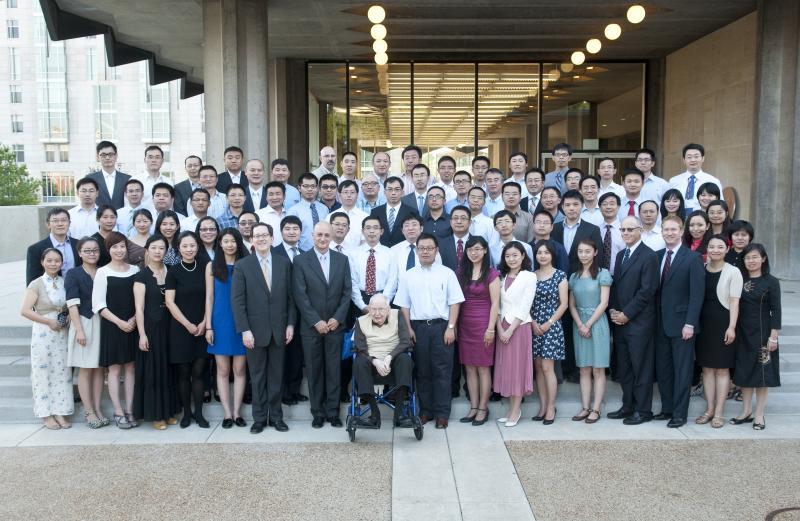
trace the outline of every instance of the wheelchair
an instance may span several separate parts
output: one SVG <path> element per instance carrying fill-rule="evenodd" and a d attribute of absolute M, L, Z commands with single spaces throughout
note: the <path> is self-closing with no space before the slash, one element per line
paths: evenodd
<path fill-rule="evenodd" d="M 402 407 L 404 414 L 410 418 L 414 434 L 417 440 L 421 440 L 423 436 L 423 426 L 418 415 L 417 398 L 413 380 L 407 394 L 407 401 L 401 404 L 397 403 L 390 396 L 399 388 L 395 385 L 391 374 L 386 377 L 375 375 L 374 380 L 375 385 L 384 385 L 384 391 L 375 397 L 376 405 L 384 404 L 393 411 L 398 407 Z M 355 373 L 352 379 L 352 390 L 350 394 L 350 403 L 347 410 L 346 430 L 352 443 L 356 441 L 356 431 L 359 427 L 368 428 L 359 425 L 359 418 L 370 413 L 370 406 L 366 404 L 361 405 Z M 352 358 L 354 364 L 357 355 L 354 351 Z M 407 356 L 411 357 L 411 353 L 405 353 L 400 356 Z"/>

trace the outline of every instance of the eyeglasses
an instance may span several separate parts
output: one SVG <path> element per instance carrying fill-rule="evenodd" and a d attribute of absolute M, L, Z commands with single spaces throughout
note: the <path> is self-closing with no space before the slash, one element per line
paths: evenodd
<path fill-rule="evenodd" d="M 624 233 L 628 233 L 636 231 L 641 229 L 641 227 L 620 227 L 620 232 Z"/>
<path fill-rule="evenodd" d="M 239 220 L 238 223 L 240 225 L 246 225 L 251 226 L 257 222 L 258 221 L 252 220 Z"/>
<path fill-rule="evenodd" d="M 85 249 L 80 252 L 86 255 L 92 255 L 99 254 L 100 250 L 98 249 Z"/>
<path fill-rule="evenodd" d="M 91 189 L 81 189 L 77 192 L 80 194 L 87 194 L 96 193 L 96 190 L 93 188 L 89 188 Z"/>
<path fill-rule="evenodd" d="M 363 181 L 362 186 L 378 186 L 379 184 L 379 183 L 375 181 L 370 181 L 372 182 L 364 182 Z"/>
<path fill-rule="evenodd" d="M 269 238 L 272 236 L 270 234 L 266 233 L 263 233 L 259 234 L 255 234 L 252 236 L 254 240 L 255 239 L 264 239 Z"/>
<path fill-rule="evenodd" d="M 428 197 L 429 200 L 439 200 L 444 199 L 444 196 L 440 194 L 429 194 Z"/>
<path fill-rule="evenodd" d="M 553 155 L 555 156 L 553 157 L 560 158 L 565 158 L 569 157 L 569 154 L 565 153 L 558 153 Z"/>
<path fill-rule="evenodd" d="M 199 231 L 202 232 L 215 232 L 218 230 L 215 228 L 200 228 Z"/>
<path fill-rule="evenodd" d="M 114 153 L 100 153 L 99 156 L 102 159 L 106 159 L 115 157 L 118 154 Z"/>
<path fill-rule="evenodd" d="M 420 252 L 424 252 L 426 253 L 435 251 L 438 248 L 434 246 L 435 247 L 417 247 L 417 250 Z"/>
<path fill-rule="evenodd" d="M 337 187 L 337 185 L 325 184 L 324 184 L 320 187 L 324 190 L 335 190 Z"/>

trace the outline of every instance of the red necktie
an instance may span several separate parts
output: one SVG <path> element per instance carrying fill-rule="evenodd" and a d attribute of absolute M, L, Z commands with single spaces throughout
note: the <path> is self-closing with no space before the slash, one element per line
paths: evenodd
<path fill-rule="evenodd" d="M 462 239 L 458 239 L 457 244 L 456 254 L 457 260 L 456 266 L 457 272 L 461 273 L 460 272 L 461 264 L 464 252 L 464 247 Z"/>
<path fill-rule="evenodd" d="M 376 260 L 374 250 L 372 247 L 369 251 L 370 252 L 369 256 L 367 260 L 366 271 L 366 276 L 365 293 L 371 296 L 376 292 Z"/>
<path fill-rule="evenodd" d="M 629 201 L 628 203 L 629 205 L 628 216 L 635 216 L 635 201 Z"/>
<path fill-rule="evenodd" d="M 254 254 L 256 250 L 254 245 L 251 245 L 250 250 L 252 255 L 253 254 Z"/>

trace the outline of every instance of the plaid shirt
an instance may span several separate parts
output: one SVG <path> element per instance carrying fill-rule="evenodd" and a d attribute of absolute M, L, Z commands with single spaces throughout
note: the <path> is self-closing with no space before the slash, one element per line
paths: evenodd
<path fill-rule="evenodd" d="M 216 219 L 221 230 L 229 227 L 236 228 L 238 227 L 238 216 L 233 215 L 229 206 L 222 215 Z"/>

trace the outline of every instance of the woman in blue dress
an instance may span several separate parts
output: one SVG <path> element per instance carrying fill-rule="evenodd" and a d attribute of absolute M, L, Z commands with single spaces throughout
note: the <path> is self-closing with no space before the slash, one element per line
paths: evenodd
<path fill-rule="evenodd" d="M 221 233 L 214 252 L 214 260 L 206 265 L 206 339 L 208 343 L 208 353 L 215 356 L 217 387 L 224 410 L 223 428 L 231 428 L 234 423 L 241 428 L 247 425 L 240 413 L 246 384 L 246 353 L 241 334 L 236 332 L 231 305 L 231 285 L 234 263 L 248 254 L 239 231 L 233 228 L 226 228 Z M 229 377 L 232 368 L 234 376 L 234 393 L 231 401 Z"/>
<path fill-rule="evenodd" d="M 565 356 L 564 332 L 560 320 L 568 307 L 568 284 L 566 278 L 566 273 L 554 267 L 553 262 L 556 257 L 555 250 L 549 241 L 544 240 L 536 243 L 533 252 L 539 267 L 535 272 L 537 280 L 536 292 L 531 311 L 533 319 L 531 326 L 533 334 L 533 353 L 536 376 L 536 384 L 540 399 L 539 413 L 534 417 L 534 421 L 542 421 L 544 425 L 551 425 L 555 420 L 556 410 L 555 405 L 557 390 L 557 381 L 554 368 L 556 360 L 563 360 Z"/>
<path fill-rule="evenodd" d="M 573 330 L 567 334 L 573 334 L 575 350 L 576 364 L 580 371 L 581 411 L 572 417 L 572 421 L 584 421 L 589 424 L 597 422 L 600 417 L 600 407 L 602 403 L 606 386 L 605 368 L 609 368 L 610 348 L 610 329 L 605 312 L 608 305 L 612 277 L 609 271 L 599 267 L 597 256 L 598 246 L 590 239 L 584 239 L 577 242 L 577 255 L 582 267 L 570 276 L 569 281 L 570 294 L 569 303 L 570 312 L 573 318 Z M 594 389 L 594 402 L 590 401 Z"/>

